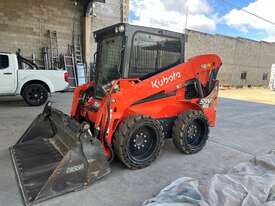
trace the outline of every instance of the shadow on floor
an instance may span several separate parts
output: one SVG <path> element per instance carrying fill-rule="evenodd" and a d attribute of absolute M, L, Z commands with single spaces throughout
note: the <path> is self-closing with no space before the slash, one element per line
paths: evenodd
<path fill-rule="evenodd" d="M 28 106 L 25 101 L 24 101 L 22 97 L 18 96 L 3 96 L 5 97 L 0 97 L 0 106 L 11 107 L 26 107 Z"/>

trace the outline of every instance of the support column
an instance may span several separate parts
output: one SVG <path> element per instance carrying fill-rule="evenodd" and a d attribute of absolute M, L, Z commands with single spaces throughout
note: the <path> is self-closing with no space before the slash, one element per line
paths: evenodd
<path fill-rule="evenodd" d="M 92 41 L 91 43 L 92 31 L 92 16 L 85 16 L 84 19 L 84 51 L 84 55 L 85 61 L 88 65 L 89 64 L 93 61 L 93 54 L 91 53 L 91 49 Z"/>
<path fill-rule="evenodd" d="M 92 45 L 93 30 L 92 32 L 92 18 L 96 17 L 95 8 L 95 2 L 104 3 L 105 3 L 105 0 L 86 0 L 87 4 L 84 7 L 84 30 L 83 35 L 84 43 L 84 56 L 85 62 L 88 66 L 93 60 Z"/>

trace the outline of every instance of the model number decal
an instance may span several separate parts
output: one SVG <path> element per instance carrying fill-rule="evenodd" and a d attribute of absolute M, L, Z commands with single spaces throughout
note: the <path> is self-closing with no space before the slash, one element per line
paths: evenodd
<path fill-rule="evenodd" d="M 200 105 L 204 108 L 209 108 L 213 101 L 213 99 L 209 98 L 204 98 L 206 99 L 201 99 L 199 102 Z"/>
<path fill-rule="evenodd" d="M 166 85 L 171 82 L 175 81 L 177 79 L 181 78 L 181 73 L 179 72 L 173 72 L 172 74 L 168 76 L 164 76 L 160 79 L 152 81 L 151 84 L 152 84 L 152 88 L 160 88 Z"/>
<path fill-rule="evenodd" d="M 66 174 L 68 174 L 76 172 L 80 170 L 84 169 L 84 164 L 80 164 L 75 166 L 69 167 L 66 169 Z"/>

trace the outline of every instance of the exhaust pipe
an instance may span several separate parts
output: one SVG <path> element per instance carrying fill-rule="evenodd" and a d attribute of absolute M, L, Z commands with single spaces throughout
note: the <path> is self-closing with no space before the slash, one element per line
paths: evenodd
<path fill-rule="evenodd" d="M 96 181 L 100 178 L 110 173 L 110 169 L 107 158 L 104 154 L 101 144 L 90 132 L 88 124 L 80 124 L 70 117 L 62 112 L 51 107 L 49 102 L 45 107 L 43 113 L 39 114 L 32 123 L 16 144 L 10 148 L 10 152 L 21 193 L 24 201 L 26 205 L 30 205 L 73 191 L 80 190 Z"/>

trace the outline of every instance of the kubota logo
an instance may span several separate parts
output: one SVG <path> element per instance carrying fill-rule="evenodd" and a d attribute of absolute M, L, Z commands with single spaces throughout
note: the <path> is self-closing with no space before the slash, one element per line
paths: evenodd
<path fill-rule="evenodd" d="M 171 82 L 175 81 L 177 79 L 181 78 L 181 73 L 179 72 L 173 72 L 171 75 L 167 76 L 163 76 L 161 79 L 152 81 L 151 84 L 152 84 L 152 88 L 159 88 L 166 85 Z"/>

